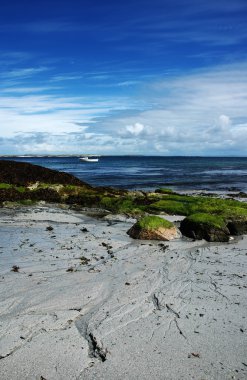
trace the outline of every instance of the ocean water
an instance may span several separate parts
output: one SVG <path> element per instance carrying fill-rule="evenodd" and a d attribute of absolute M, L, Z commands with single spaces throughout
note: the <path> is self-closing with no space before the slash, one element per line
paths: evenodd
<path fill-rule="evenodd" d="M 89 163 L 81 161 L 78 157 L 56 157 L 12 157 L 4 158 L 40 165 L 49 168 L 70 173 L 82 180 L 94 186 L 109 186 L 117 188 L 151 190 L 161 187 L 168 187 L 175 190 L 197 190 L 220 191 L 242 191 L 247 192 L 247 157 L 239 158 L 231 157 L 227 158 L 223 157 L 173 157 L 129 156 L 101 156 L 98 163 Z"/>

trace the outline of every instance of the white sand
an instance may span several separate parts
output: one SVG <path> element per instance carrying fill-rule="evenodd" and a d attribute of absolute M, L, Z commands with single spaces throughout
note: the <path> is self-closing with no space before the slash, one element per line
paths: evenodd
<path fill-rule="evenodd" d="M 134 221 L 120 220 L 97 220 L 72 211 L 37 206 L 33 211 L 0 209 L 0 260 L 1 264 L 0 283 L 0 380 L 44 379 L 49 380 L 91 379 L 112 380 L 165 379 L 170 380 L 247 379 L 247 237 L 228 244 L 209 244 L 205 242 L 192 242 L 180 239 L 171 243 L 164 242 L 165 247 L 158 242 L 134 241 L 125 234 Z M 82 265 L 81 256 L 91 259 L 88 264 Z M 19 272 L 10 271 L 13 265 L 20 266 Z M 52 226 L 54 230 L 46 231 L 47 226 Z M 74 272 L 67 272 L 67 268 L 73 268 Z"/>

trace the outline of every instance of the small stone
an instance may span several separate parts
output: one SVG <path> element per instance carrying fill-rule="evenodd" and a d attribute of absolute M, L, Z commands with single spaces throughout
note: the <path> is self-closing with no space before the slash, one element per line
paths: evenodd
<path fill-rule="evenodd" d="M 67 272 L 73 272 L 74 270 L 74 268 L 73 267 L 69 267 L 66 271 Z"/>
<path fill-rule="evenodd" d="M 20 267 L 16 265 L 13 265 L 11 271 L 15 272 L 19 272 Z"/>
<path fill-rule="evenodd" d="M 85 227 L 81 229 L 81 231 L 86 233 L 87 231 L 88 233 L 88 229 Z"/>

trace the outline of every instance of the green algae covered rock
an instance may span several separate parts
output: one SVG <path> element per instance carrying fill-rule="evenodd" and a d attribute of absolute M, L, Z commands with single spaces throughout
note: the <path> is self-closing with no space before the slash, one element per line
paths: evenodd
<path fill-rule="evenodd" d="M 152 240 L 164 240 L 168 241 L 179 237 L 179 234 L 174 224 L 160 217 L 156 216 L 145 216 L 136 222 L 127 232 L 129 236 L 135 239 Z"/>
<path fill-rule="evenodd" d="M 212 215 L 204 213 L 197 213 L 199 214 L 194 214 L 187 217 L 181 222 L 180 226 L 180 230 L 183 235 L 191 238 L 200 240 L 203 239 L 210 242 L 228 242 L 230 237 L 230 232 L 227 227 L 227 223 L 224 218 L 220 216 Z"/>

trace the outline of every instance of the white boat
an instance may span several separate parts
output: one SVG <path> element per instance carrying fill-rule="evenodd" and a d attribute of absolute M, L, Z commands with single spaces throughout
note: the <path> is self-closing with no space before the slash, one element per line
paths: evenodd
<path fill-rule="evenodd" d="M 89 156 L 91 157 L 87 156 L 83 156 L 85 157 L 80 157 L 79 159 L 85 162 L 98 162 L 99 160 L 100 159 L 94 156 Z"/>

